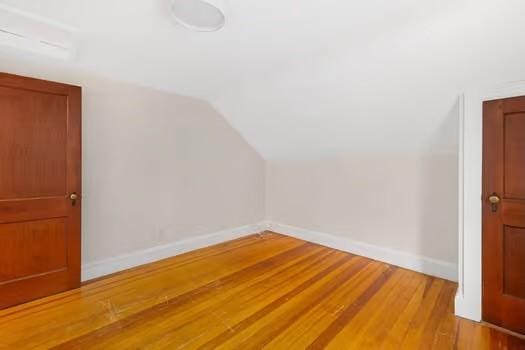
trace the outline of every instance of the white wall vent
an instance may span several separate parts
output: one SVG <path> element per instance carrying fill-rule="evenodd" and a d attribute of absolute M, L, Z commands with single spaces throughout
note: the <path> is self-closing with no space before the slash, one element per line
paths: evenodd
<path fill-rule="evenodd" d="M 0 45 L 32 52 L 66 60 L 72 58 L 74 54 L 73 37 L 74 29 L 39 16 L 27 13 L 11 7 L 0 4 Z"/>

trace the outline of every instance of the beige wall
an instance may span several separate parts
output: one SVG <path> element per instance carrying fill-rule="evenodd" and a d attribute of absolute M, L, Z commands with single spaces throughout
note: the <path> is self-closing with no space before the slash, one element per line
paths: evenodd
<path fill-rule="evenodd" d="M 265 218 L 274 222 L 337 235 L 359 241 L 454 263 L 457 259 L 457 125 L 458 105 L 452 107 L 439 129 L 427 138 L 427 148 L 410 153 L 390 152 L 351 152 L 306 158 L 270 159 L 266 163 L 208 103 L 195 99 L 95 78 L 55 65 L 41 65 L 31 61 L 10 60 L 2 56 L 0 70 L 78 84 L 84 87 L 83 121 L 84 177 L 83 238 L 84 262 L 89 262 L 182 239 L 258 222 Z"/>
<path fill-rule="evenodd" d="M 224 119 L 208 103 L 195 99 L 97 78 L 55 65 L 4 57 L 0 61 L 0 71 L 32 76 L 81 85 L 83 90 L 83 263 L 90 262 L 190 237 L 259 222 L 264 218 L 264 161 Z"/>
<path fill-rule="evenodd" d="M 271 161 L 267 165 L 267 219 L 274 222 L 341 236 L 354 240 L 454 263 L 457 261 L 457 155 L 452 153 L 414 155 L 386 154 L 350 155 L 322 159 Z"/>
<path fill-rule="evenodd" d="M 457 260 L 458 244 L 458 143 L 460 102 L 458 98 L 443 114 L 432 133 L 426 133 L 422 147 L 403 153 L 391 142 L 376 143 L 382 148 L 374 152 L 365 148 L 348 151 L 335 151 L 326 156 L 267 160 L 266 211 L 268 221 L 335 235 L 389 249 L 393 249 L 413 255 L 431 258 L 455 264 Z M 374 134 L 365 128 L 360 128 L 373 140 L 382 133 L 398 134 L 386 126 L 379 123 Z M 389 117 L 406 128 L 415 128 L 417 123 L 401 123 L 401 116 L 392 112 Z M 433 115 L 422 109 L 417 122 L 433 121 Z M 318 141 L 312 138 L 313 145 Z"/>

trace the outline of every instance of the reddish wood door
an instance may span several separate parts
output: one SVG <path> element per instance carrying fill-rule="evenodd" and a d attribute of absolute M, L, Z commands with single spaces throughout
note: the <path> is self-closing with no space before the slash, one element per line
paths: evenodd
<path fill-rule="evenodd" d="M 0 309 L 69 289 L 78 287 L 80 283 L 80 200 L 70 200 L 81 192 L 81 91 L 79 87 L 0 73 Z"/>
<path fill-rule="evenodd" d="M 525 333 L 525 96 L 485 102 L 483 119 L 483 316 L 484 320 L 516 332 Z"/>

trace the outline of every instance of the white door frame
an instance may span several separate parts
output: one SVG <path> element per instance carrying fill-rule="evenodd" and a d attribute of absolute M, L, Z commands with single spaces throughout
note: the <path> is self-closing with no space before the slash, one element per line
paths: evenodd
<path fill-rule="evenodd" d="M 458 289 L 455 301 L 455 315 L 481 322 L 482 312 L 482 211 L 481 206 L 482 178 L 482 105 L 484 101 L 525 95 L 525 81 L 517 81 L 483 89 L 474 89 L 466 92 L 461 99 L 459 137 L 460 137 L 459 150 L 459 238 L 458 245 L 459 249 L 458 262 Z"/>

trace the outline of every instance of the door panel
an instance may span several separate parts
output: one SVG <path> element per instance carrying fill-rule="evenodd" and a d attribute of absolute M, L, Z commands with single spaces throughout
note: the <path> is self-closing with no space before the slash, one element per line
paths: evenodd
<path fill-rule="evenodd" d="M 4 247 L 6 253 L 0 257 L 0 283 L 25 277 L 35 274 L 40 274 L 48 272 L 67 269 L 66 223 L 64 218 L 40 220 L 16 223 L 4 224 L 0 225 L 0 246 Z"/>
<path fill-rule="evenodd" d="M 525 152 L 523 151 L 525 148 L 525 113 L 518 113 L 514 114 L 509 114 L 505 115 L 505 120 L 504 125 L 505 129 L 504 146 L 504 174 L 505 198 L 525 198 Z"/>
<path fill-rule="evenodd" d="M 503 224 L 509 226 L 521 227 L 525 226 L 525 201 L 512 199 L 507 199 L 501 203 L 501 219 Z"/>
<path fill-rule="evenodd" d="M 504 233 L 504 265 L 503 267 L 506 272 L 504 275 L 504 284 L 503 293 L 518 298 L 525 299 L 525 254 L 523 254 L 523 247 L 525 247 L 525 229 L 513 227 L 505 226 Z"/>
<path fill-rule="evenodd" d="M 80 138 L 81 112 L 81 91 L 79 87 L 0 73 L 0 165 L 0 308 L 6 307 L 80 286 L 80 198 L 74 202 L 70 200 L 70 193 L 81 194 L 81 142 Z"/>
<path fill-rule="evenodd" d="M 67 96 L 23 90 L 16 88 L 0 87 L 0 111 L 2 111 L 2 128 L 0 128 L 0 173 L 0 199 L 15 199 L 45 197 L 66 195 L 66 182 L 67 120 Z"/>
<path fill-rule="evenodd" d="M 483 320 L 517 332 L 525 333 L 525 97 L 514 98 L 485 102 L 483 120 Z"/>

